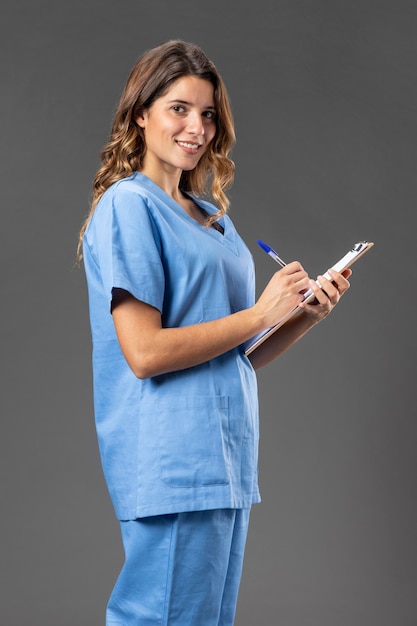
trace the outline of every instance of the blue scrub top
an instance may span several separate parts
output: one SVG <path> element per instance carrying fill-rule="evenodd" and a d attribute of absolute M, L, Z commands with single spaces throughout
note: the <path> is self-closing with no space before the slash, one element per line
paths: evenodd
<path fill-rule="evenodd" d="M 256 375 L 241 346 L 198 366 L 142 380 L 135 376 L 126 362 L 116 337 L 111 312 L 112 290 L 119 287 L 161 311 L 163 327 L 179 327 L 217 319 L 253 305 L 255 292 L 253 258 L 227 215 L 221 220 L 225 234 L 196 222 L 165 192 L 143 174 L 136 173 L 113 184 L 100 199 L 85 234 L 83 250 L 89 297 L 90 318 L 93 344 L 93 370 L 95 417 L 103 470 L 117 517 L 122 520 L 169 513 L 220 508 L 246 508 L 259 501 L 257 469 L 259 427 Z M 211 215 L 216 209 L 212 204 L 192 198 Z"/>

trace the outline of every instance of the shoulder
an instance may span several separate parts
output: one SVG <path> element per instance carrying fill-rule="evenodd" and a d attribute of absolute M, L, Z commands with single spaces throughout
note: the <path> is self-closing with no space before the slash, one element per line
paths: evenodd
<path fill-rule="evenodd" d="M 118 180 L 109 187 L 100 199 L 92 216 L 92 224 L 108 220 L 128 220 L 135 219 L 149 213 L 151 205 L 150 197 L 147 191 L 137 180 L 134 173 L 132 176 Z"/>
<path fill-rule="evenodd" d="M 123 200 L 127 201 L 135 199 L 145 204 L 146 204 L 150 196 L 149 192 L 137 177 L 137 173 L 130 176 L 119 180 L 114 183 L 106 190 L 97 206 L 108 204 L 118 205 L 123 204 Z"/>
<path fill-rule="evenodd" d="M 103 244 L 108 246 L 110 241 L 117 245 L 121 244 L 136 247 L 141 240 L 144 247 L 144 242 L 159 241 L 160 236 L 153 204 L 146 191 L 137 181 L 135 175 L 128 177 L 115 182 L 106 190 L 97 205 L 85 233 L 84 239 L 89 246 L 93 247 Z"/>

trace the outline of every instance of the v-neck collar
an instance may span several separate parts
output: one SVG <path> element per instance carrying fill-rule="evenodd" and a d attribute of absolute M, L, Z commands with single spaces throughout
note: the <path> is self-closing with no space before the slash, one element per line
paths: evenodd
<path fill-rule="evenodd" d="M 224 231 L 223 233 L 212 227 L 208 227 L 200 223 L 188 214 L 182 206 L 177 202 L 167 193 L 146 175 L 140 172 L 136 172 L 132 175 L 135 178 L 161 200 L 161 201 L 169 206 L 182 218 L 188 222 L 193 224 L 197 229 L 204 230 L 209 235 L 215 238 L 220 242 L 224 242 L 232 251 L 238 254 L 238 248 L 235 241 L 236 231 L 231 226 L 230 220 L 226 214 L 219 220 L 219 224 L 223 227 Z M 187 192 L 187 194 L 198 206 L 202 208 L 210 215 L 215 213 L 215 207 L 209 203 L 202 200 Z"/>

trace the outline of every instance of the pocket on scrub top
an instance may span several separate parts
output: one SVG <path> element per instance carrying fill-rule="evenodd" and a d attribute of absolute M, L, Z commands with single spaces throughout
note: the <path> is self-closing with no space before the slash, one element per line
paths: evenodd
<path fill-rule="evenodd" d="M 160 478 L 168 485 L 174 487 L 192 487 L 228 484 L 226 456 L 229 424 L 229 398 L 225 396 L 180 396 L 173 399 L 164 399 L 159 401 L 157 413 L 160 457 Z"/>

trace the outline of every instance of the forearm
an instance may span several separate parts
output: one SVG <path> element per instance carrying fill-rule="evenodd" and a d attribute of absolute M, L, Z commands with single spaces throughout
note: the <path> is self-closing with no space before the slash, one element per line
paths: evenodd
<path fill-rule="evenodd" d="M 133 372 L 141 379 L 195 366 L 214 358 L 238 346 L 257 334 L 272 326 L 290 312 L 301 300 L 300 292 L 308 287 L 308 277 L 298 262 L 293 262 L 283 269 L 275 273 L 258 300 L 253 306 L 222 318 L 207 322 L 173 328 L 162 327 L 161 314 L 157 309 L 136 299 L 127 292 L 117 292 L 113 305 L 113 318 L 119 342 L 125 357 Z"/>
<path fill-rule="evenodd" d="M 177 328 L 154 327 L 152 323 L 143 325 L 137 329 L 130 327 L 128 339 L 125 335 L 123 326 L 117 323 L 117 309 L 115 313 L 116 328 L 123 352 L 133 372 L 140 378 L 146 378 L 195 366 L 214 358 L 241 344 L 265 328 L 265 324 L 257 313 L 256 308 L 252 307 L 226 317 L 211 321 Z"/>
<path fill-rule="evenodd" d="M 303 302 L 299 304 L 301 312 L 280 328 L 253 352 L 249 357 L 254 368 L 257 369 L 267 364 L 287 350 L 302 337 L 313 327 L 327 316 L 338 302 L 340 298 L 350 286 L 347 279 L 351 274 L 351 270 L 347 269 L 341 274 L 330 269 L 331 281 L 323 276 L 319 276 L 320 283 L 324 290 L 314 281 L 310 280 L 310 286 L 315 296 L 314 303 Z"/>
<path fill-rule="evenodd" d="M 300 339 L 317 323 L 302 312 L 282 326 L 248 356 L 254 368 L 257 369 L 266 365 L 282 354 Z"/>

